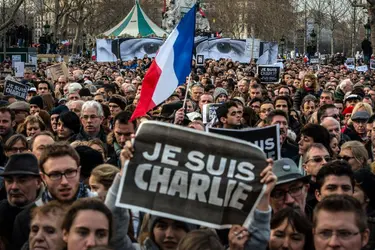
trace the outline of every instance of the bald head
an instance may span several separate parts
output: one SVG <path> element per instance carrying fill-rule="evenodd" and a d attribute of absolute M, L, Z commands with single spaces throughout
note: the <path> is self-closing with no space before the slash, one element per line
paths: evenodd
<path fill-rule="evenodd" d="M 340 142 L 341 134 L 341 130 L 340 123 L 335 119 L 331 117 L 325 117 L 321 123 L 322 126 L 326 128 L 329 132 L 330 133 L 334 134 L 338 141 Z"/>

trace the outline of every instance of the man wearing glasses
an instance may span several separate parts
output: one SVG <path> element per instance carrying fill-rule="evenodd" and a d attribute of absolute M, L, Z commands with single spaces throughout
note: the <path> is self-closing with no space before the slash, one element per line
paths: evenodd
<path fill-rule="evenodd" d="M 14 245 L 14 249 L 21 249 L 24 243 L 28 240 L 31 209 L 35 206 L 41 206 L 52 200 L 56 200 L 62 203 L 71 204 L 77 199 L 96 196 L 96 193 L 92 193 L 80 180 L 80 161 L 79 156 L 73 147 L 66 143 L 55 143 L 45 148 L 39 160 L 40 175 L 46 186 L 46 189 L 41 196 L 41 198 L 36 201 L 34 205 L 22 211 L 16 218 L 14 224 L 14 228 L 12 236 Z"/>
<path fill-rule="evenodd" d="M 331 160 L 330 154 L 323 144 L 319 143 L 313 143 L 306 151 L 302 158 L 303 162 L 303 167 L 306 173 L 306 174 L 311 176 L 311 180 L 315 182 L 317 174 L 324 164 L 325 164 Z"/>
<path fill-rule="evenodd" d="M 284 158 L 274 162 L 273 172 L 274 172 L 278 179 L 275 187 L 271 194 L 271 206 L 274 213 L 275 213 L 286 207 L 291 207 L 299 209 L 303 212 L 305 212 L 308 217 L 312 215 L 312 209 L 306 206 L 306 200 L 309 187 L 309 182 L 310 176 L 305 176 L 302 174 L 294 161 L 288 158 Z"/>
<path fill-rule="evenodd" d="M 341 249 L 360 250 L 365 246 L 369 240 L 370 233 L 368 228 L 366 215 L 359 202 L 355 198 L 345 195 L 332 195 L 322 200 L 316 207 L 314 211 L 313 222 L 313 231 L 315 250 L 336 249 Z"/>
<path fill-rule="evenodd" d="M 98 102 L 94 101 L 88 101 L 83 104 L 82 109 L 80 114 L 82 126 L 80 133 L 77 136 L 76 140 L 87 141 L 98 137 L 101 141 L 106 142 L 106 135 L 101 125 L 104 118 L 104 115 L 102 107 Z"/>

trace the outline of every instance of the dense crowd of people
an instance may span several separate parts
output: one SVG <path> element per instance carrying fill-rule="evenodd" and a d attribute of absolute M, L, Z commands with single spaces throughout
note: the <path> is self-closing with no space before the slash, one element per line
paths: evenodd
<path fill-rule="evenodd" d="M 139 101 L 144 77 L 153 60 L 146 57 L 125 62 L 103 63 L 83 60 L 69 63 L 69 76 L 62 75 L 55 79 L 45 71 L 52 63 L 39 62 L 37 72 L 26 70 L 23 78 L 17 80 L 30 87 L 25 101 L 10 95 L 0 95 L 0 191 L 0 249 L 62 250 L 103 249 L 125 250 L 136 249 L 154 250 L 243 249 L 283 249 L 298 250 L 347 249 L 354 250 L 375 248 L 375 174 L 375 114 L 375 71 L 360 72 L 348 70 L 344 65 L 322 65 L 318 68 L 305 63 L 303 59 L 285 60 L 279 83 L 265 84 L 258 78 L 255 61 L 245 65 L 227 59 L 206 61 L 204 66 L 196 66 L 194 61 L 189 85 L 187 80 L 161 105 L 135 120 L 130 119 Z M 250 226 L 233 225 L 230 230 L 215 230 L 172 219 L 115 206 L 125 162 L 133 157 L 134 149 L 131 141 L 142 121 L 155 120 L 202 131 L 211 126 L 226 129 L 240 129 L 279 125 L 281 150 L 281 159 L 274 161 L 270 159 L 261 176 L 266 189 L 255 209 L 254 219 Z M 0 64 L 0 91 L 3 92 L 5 82 L 11 75 L 11 61 Z M 218 104 L 215 120 L 203 124 L 203 110 L 213 103 Z M 182 105 L 187 95 L 186 106 Z"/>

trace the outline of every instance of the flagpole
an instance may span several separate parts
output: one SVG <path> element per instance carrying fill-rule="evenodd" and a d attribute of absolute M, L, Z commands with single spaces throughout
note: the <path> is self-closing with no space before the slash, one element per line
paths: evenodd
<path fill-rule="evenodd" d="M 182 108 L 186 109 L 185 108 L 186 102 L 187 100 L 188 92 L 190 88 L 191 82 L 191 74 L 190 72 L 188 79 L 188 83 L 186 88 L 184 102 L 183 101 L 183 106 Z"/>

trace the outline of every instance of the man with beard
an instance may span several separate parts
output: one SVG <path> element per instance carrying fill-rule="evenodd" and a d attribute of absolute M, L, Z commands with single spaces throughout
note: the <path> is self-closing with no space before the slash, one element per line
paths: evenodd
<path fill-rule="evenodd" d="M 125 142 L 131 139 L 131 134 L 135 134 L 136 126 L 136 121 L 130 122 L 131 113 L 124 111 L 117 114 L 113 120 L 114 126 L 113 132 L 108 135 L 107 139 L 107 143 L 109 147 L 109 152 L 108 154 L 110 158 L 107 163 L 117 166 L 121 169 L 120 154 L 122 149 L 124 148 Z"/>
<path fill-rule="evenodd" d="M 315 112 L 316 108 L 316 104 L 317 100 L 315 96 L 311 95 L 308 95 L 303 98 L 303 99 L 300 110 L 301 110 L 302 115 L 301 119 L 303 124 L 306 124 L 313 113 Z"/>
<path fill-rule="evenodd" d="M 42 189 L 41 179 L 39 175 L 38 162 L 34 155 L 27 153 L 22 153 L 20 154 L 16 154 L 11 156 L 5 168 L 5 170 L 0 176 L 4 177 L 5 188 L 7 193 L 7 199 L 2 200 L 0 203 L 0 237 L 4 237 L 10 244 L 12 238 L 13 224 L 18 214 L 25 209 L 31 206 L 41 193 Z"/>
<path fill-rule="evenodd" d="M 13 245 L 13 249 L 20 249 L 27 240 L 29 235 L 30 213 L 32 208 L 36 206 L 41 206 L 52 200 L 56 200 L 62 203 L 70 204 L 76 200 L 82 198 L 96 196 L 96 193 L 91 193 L 89 189 L 84 184 L 80 182 L 80 159 L 78 154 L 73 147 L 65 143 L 55 143 L 45 148 L 39 160 L 40 175 L 46 186 L 46 189 L 38 200 L 34 204 L 23 211 L 17 216 L 14 225 L 12 237 Z"/>
<path fill-rule="evenodd" d="M 10 109 L 5 107 L 1 107 L 0 110 L 0 134 L 1 138 L 4 143 L 14 134 L 13 128 L 15 124 L 15 113 Z"/>

